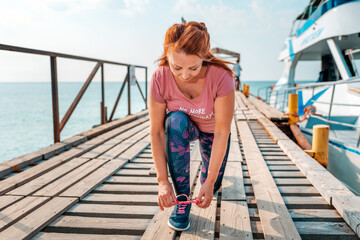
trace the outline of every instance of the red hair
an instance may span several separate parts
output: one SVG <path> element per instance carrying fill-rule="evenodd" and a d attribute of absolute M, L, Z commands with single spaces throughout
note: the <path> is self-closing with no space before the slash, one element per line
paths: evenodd
<path fill-rule="evenodd" d="M 210 51 L 210 36 L 207 30 L 206 25 L 202 22 L 196 22 L 193 21 L 185 23 L 177 24 L 172 25 L 167 31 L 165 37 L 164 46 L 164 50 L 162 56 L 155 62 L 159 62 L 159 66 L 168 65 L 167 55 L 169 51 L 182 52 L 186 54 L 192 54 L 197 55 L 202 58 L 204 62 L 219 66 L 223 68 L 227 71 L 233 76 L 235 75 L 230 67 L 226 64 L 233 64 L 233 63 L 216 58 Z"/>

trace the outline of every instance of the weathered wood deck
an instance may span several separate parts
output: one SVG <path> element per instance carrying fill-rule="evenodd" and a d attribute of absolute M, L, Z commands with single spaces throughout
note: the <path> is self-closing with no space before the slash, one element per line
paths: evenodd
<path fill-rule="evenodd" d="M 359 239 L 360 229 L 360 199 L 352 193 L 320 165 L 306 154 L 271 122 L 268 118 L 261 114 L 262 107 L 257 108 L 240 93 L 236 94 L 237 103 L 232 127 L 231 150 L 224 177 L 222 190 L 216 193 L 209 208 L 201 209 L 194 206 L 191 211 L 191 228 L 183 232 L 176 232 L 167 227 L 168 217 L 172 209 L 167 209 L 162 213 L 157 205 L 157 182 L 154 174 L 149 137 L 149 123 L 146 111 L 93 129 L 60 143 L 1 165 L 0 197 L 1 223 L 0 239 L 212 239 Z M 196 195 L 200 188 L 198 176 L 201 163 L 201 158 L 196 141 L 191 147 L 191 180 L 192 192 Z"/>

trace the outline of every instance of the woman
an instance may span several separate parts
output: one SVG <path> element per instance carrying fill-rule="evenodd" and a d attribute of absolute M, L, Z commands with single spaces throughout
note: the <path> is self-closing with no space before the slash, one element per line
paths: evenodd
<path fill-rule="evenodd" d="M 168 224 L 170 228 L 180 231 L 190 228 L 189 215 L 191 204 L 186 203 L 176 204 L 180 201 L 189 201 L 190 189 L 189 182 L 190 160 L 190 153 L 189 142 L 199 139 L 202 158 L 201 182 L 202 186 L 199 194 L 196 198 L 198 207 L 207 208 L 210 204 L 214 193 L 220 188 L 228 154 L 230 139 L 230 126 L 234 109 L 234 80 L 232 70 L 227 66 L 228 62 L 215 58 L 210 51 L 210 39 L 205 23 L 189 22 L 181 24 L 175 24 L 167 30 L 164 43 L 164 52 L 158 60 L 159 66 L 153 75 L 150 86 L 149 112 L 151 125 L 150 134 L 153 158 L 157 174 L 157 179 L 159 184 L 158 203 L 162 211 L 166 207 L 176 206 L 169 219 Z M 172 186 L 168 179 L 167 163 L 177 196 L 175 196 Z"/>

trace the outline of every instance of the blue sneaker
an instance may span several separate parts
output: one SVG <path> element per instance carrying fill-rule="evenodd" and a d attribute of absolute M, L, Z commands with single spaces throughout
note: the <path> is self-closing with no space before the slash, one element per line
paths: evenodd
<path fill-rule="evenodd" d="M 175 205 L 175 208 L 171 214 L 169 219 L 168 222 L 168 226 L 173 229 L 177 231 L 184 231 L 186 230 L 190 227 L 189 216 L 190 211 L 191 207 L 191 203 L 187 203 L 189 204 L 181 204 Z M 177 200 L 180 201 L 188 201 L 188 196 L 184 194 L 177 196 Z"/>

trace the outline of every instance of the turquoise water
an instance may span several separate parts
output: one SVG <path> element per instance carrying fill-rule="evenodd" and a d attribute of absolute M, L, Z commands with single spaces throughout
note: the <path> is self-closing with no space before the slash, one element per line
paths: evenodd
<path fill-rule="evenodd" d="M 0 83 L 0 163 L 37 150 L 53 143 L 52 102 L 50 83 Z M 77 134 L 85 131 L 100 123 L 101 84 L 93 81 L 90 85 L 67 123 L 61 134 L 61 139 L 63 140 Z M 59 108 L 61 119 L 75 98 L 83 83 L 75 82 L 59 82 Z M 110 82 L 105 84 L 105 103 L 108 108 L 108 117 L 110 115 L 122 83 L 123 82 Z M 145 104 L 142 99 L 139 91 L 136 86 L 131 86 L 131 112 L 135 113 L 145 109 Z M 115 114 L 115 118 L 120 118 L 127 115 L 127 92 L 125 88 Z M 250 85 L 250 92 L 257 95 L 257 89 L 275 83 L 275 81 L 243 81 L 243 83 Z M 141 88 L 145 95 L 145 83 L 140 82 Z"/>
<path fill-rule="evenodd" d="M 53 141 L 52 103 L 51 88 L 51 83 L 0 83 L 0 162 L 3 162 L 50 145 Z M 66 125 L 61 134 L 61 141 L 74 135 L 85 131 L 100 123 L 101 82 L 93 82 L 89 86 Z M 81 88 L 83 83 L 75 82 L 68 83 L 64 82 L 59 82 L 59 107 L 60 117 L 62 118 Z M 105 103 L 108 108 L 108 117 L 110 115 L 121 86 L 122 82 L 105 83 Z M 145 104 L 141 97 L 137 86 L 131 86 L 131 112 L 135 113 L 145 109 Z M 127 88 L 126 86 L 117 108 L 114 118 L 120 118 L 126 116 L 128 112 L 127 97 Z M 140 85 L 144 94 L 145 84 L 140 82 Z"/>

